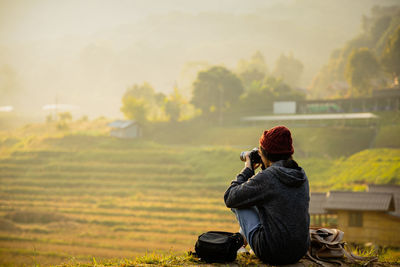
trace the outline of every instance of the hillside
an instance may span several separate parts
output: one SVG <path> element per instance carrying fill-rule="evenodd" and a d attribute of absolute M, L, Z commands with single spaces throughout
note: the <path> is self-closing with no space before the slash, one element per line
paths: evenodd
<path fill-rule="evenodd" d="M 232 214 L 223 206 L 222 195 L 226 186 L 241 165 L 237 158 L 238 152 L 232 153 L 225 149 L 185 149 L 137 142 L 123 141 L 102 137 L 69 136 L 64 138 L 49 138 L 31 148 L 23 147 L 15 149 L 9 156 L 3 156 L 0 161 L 0 212 L 1 216 L 0 245 L 0 263 L 31 264 L 38 262 L 42 264 L 56 264 L 68 260 L 71 256 L 84 261 L 92 258 L 129 257 L 141 255 L 149 250 L 166 251 L 172 250 L 183 251 L 191 249 L 196 236 L 210 228 L 233 231 L 237 228 Z M 199 171 L 199 166 L 193 166 L 196 158 L 208 158 L 211 156 L 236 162 L 239 166 L 221 176 L 218 171 L 212 172 Z"/>
<path fill-rule="evenodd" d="M 0 141 L 0 264 L 56 264 L 73 261 L 82 262 L 106 262 L 109 258 L 130 259 L 138 255 L 134 264 L 167 261 L 169 256 L 193 249 L 194 242 L 200 233 L 211 230 L 238 231 L 234 217 L 224 204 L 222 198 L 224 191 L 243 165 L 239 158 L 240 151 L 249 146 L 209 145 L 183 144 L 169 145 L 143 140 L 120 140 L 106 136 L 102 120 L 92 124 L 80 123 L 81 127 L 74 126 L 75 133 L 52 132 L 51 127 L 44 131 L 43 125 L 31 125 L 13 133 L 3 134 Z M 308 174 L 312 191 L 325 191 L 331 189 L 363 189 L 366 183 L 400 183 L 400 149 L 381 149 L 364 150 L 347 157 L 307 157 L 304 153 L 295 157 Z M 304 149 L 317 151 L 313 144 L 323 145 L 322 137 L 330 130 L 302 129 L 294 130 L 296 142 L 304 142 L 312 137 L 315 142 L 303 143 Z M 209 129 L 221 142 L 229 131 L 223 132 L 218 136 L 216 129 Z M 341 132 L 332 132 L 330 144 L 334 146 L 340 142 L 333 137 Z M 330 145 L 325 144 L 326 152 L 339 151 L 336 146 L 330 150 Z M 258 134 L 255 128 L 248 130 L 249 137 Z M 144 254 L 149 251 L 157 251 L 154 256 Z M 357 134 L 348 140 L 356 142 Z"/>

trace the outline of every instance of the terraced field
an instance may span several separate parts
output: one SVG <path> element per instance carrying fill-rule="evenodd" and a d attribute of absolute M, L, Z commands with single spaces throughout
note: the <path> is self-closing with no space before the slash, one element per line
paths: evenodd
<path fill-rule="evenodd" d="M 223 194 L 234 174 L 242 167 L 242 163 L 237 159 L 238 151 L 229 149 L 174 147 L 164 147 L 157 145 L 99 137 L 70 136 L 58 139 L 47 139 L 36 145 L 15 149 L 9 154 L 3 154 L 0 161 L 0 263 L 27 264 L 55 264 L 76 259 L 81 261 L 105 258 L 127 258 L 153 251 L 182 251 L 191 250 L 198 234 L 211 229 L 218 230 L 235 231 L 237 227 L 232 213 L 223 204 Z"/>
<path fill-rule="evenodd" d="M 95 262 L 96 260 L 114 258 L 114 263 L 122 260 L 144 255 L 148 252 L 181 252 L 191 250 L 198 235 L 209 230 L 237 231 L 237 225 L 233 215 L 224 205 L 223 195 L 230 182 L 244 165 L 237 159 L 240 151 L 251 147 L 208 146 L 170 145 L 161 145 L 145 140 L 120 140 L 105 136 L 92 136 L 72 134 L 64 136 L 3 137 L 0 141 L 0 265 L 14 265 L 59 264 L 63 262 Z M 359 152 L 346 158 L 329 159 L 325 158 L 295 157 L 307 173 L 312 191 L 326 191 L 333 188 L 338 189 L 364 190 L 367 183 L 399 183 L 400 149 L 372 149 Z"/>

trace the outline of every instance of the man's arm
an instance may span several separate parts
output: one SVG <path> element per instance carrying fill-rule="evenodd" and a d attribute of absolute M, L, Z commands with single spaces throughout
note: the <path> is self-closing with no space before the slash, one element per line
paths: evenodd
<path fill-rule="evenodd" d="M 227 190 L 224 195 L 225 204 L 229 208 L 245 208 L 253 206 L 260 202 L 265 200 L 268 194 L 268 186 L 266 182 L 268 178 L 266 172 L 260 172 L 254 176 L 254 171 L 249 168 L 245 168 L 237 177 L 236 180 L 232 181 L 231 186 Z"/>

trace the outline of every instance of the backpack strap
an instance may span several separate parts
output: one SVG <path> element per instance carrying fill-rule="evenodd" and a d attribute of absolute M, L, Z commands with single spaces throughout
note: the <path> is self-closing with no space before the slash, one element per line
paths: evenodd
<path fill-rule="evenodd" d="M 359 256 L 355 255 L 350 251 L 349 251 L 345 248 L 345 244 L 342 244 L 341 247 L 343 251 L 343 252 L 348 259 L 354 263 L 356 263 L 359 261 L 364 261 L 366 262 L 362 265 L 366 266 L 370 263 L 376 261 L 377 261 L 378 258 L 373 256 L 367 257 Z"/>
<path fill-rule="evenodd" d="M 309 251 L 307 251 L 306 256 L 307 257 L 314 262 L 322 266 L 325 266 L 323 262 L 315 258 L 311 255 Z"/>
<path fill-rule="evenodd" d="M 358 263 L 363 262 L 363 265 L 367 265 L 372 262 L 377 260 L 377 257 L 365 257 L 354 255 L 350 250 L 345 247 L 346 244 L 343 240 L 344 232 L 337 229 L 333 229 L 321 228 L 314 229 L 310 228 L 310 235 L 311 241 L 310 248 L 306 255 L 309 259 L 322 266 L 326 266 L 326 263 L 335 263 L 341 265 L 344 263 L 338 259 L 345 257 L 353 263 Z"/>
<path fill-rule="evenodd" d="M 340 265 L 341 267 L 343 264 L 344 263 L 338 260 L 330 259 L 321 258 L 317 256 L 315 257 L 313 257 L 309 251 L 307 251 L 306 256 L 308 258 L 312 261 L 324 267 L 330 267 L 332 266 L 327 264 L 330 263 L 335 263 Z"/>
<path fill-rule="evenodd" d="M 331 241 L 329 241 L 320 236 L 321 235 L 317 232 L 319 231 L 311 231 L 310 229 L 311 239 L 311 240 L 314 239 L 318 241 L 319 243 L 329 245 L 337 245 L 341 243 L 343 243 L 343 241 L 341 241 L 343 236 L 343 232 L 341 230 L 340 232 L 338 231 L 335 233 L 327 233 L 334 235 L 333 238 L 330 238 Z"/>

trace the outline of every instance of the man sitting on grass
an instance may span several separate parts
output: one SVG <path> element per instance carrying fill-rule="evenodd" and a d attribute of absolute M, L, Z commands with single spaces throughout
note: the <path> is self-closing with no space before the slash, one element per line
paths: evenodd
<path fill-rule="evenodd" d="M 254 170 L 261 164 L 253 166 L 247 154 L 245 167 L 232 183 L 225 193 L 224 197 L 226 206 L 235 213 L 240 226 L 240 231 L 257 257 L 267 264 L 279 265 L 295 263 L 305 255 L 308 249 L 310 241 L 309 234 L 309 186 L 307 177 L 303 169 L 293 160 L 292 155 L 294 151 L 290 130 L 283 126 L 278 126 L 264 132 L 260 139 L 259 154 L 263 163 L 266 168 L 255 174 Z"/>

